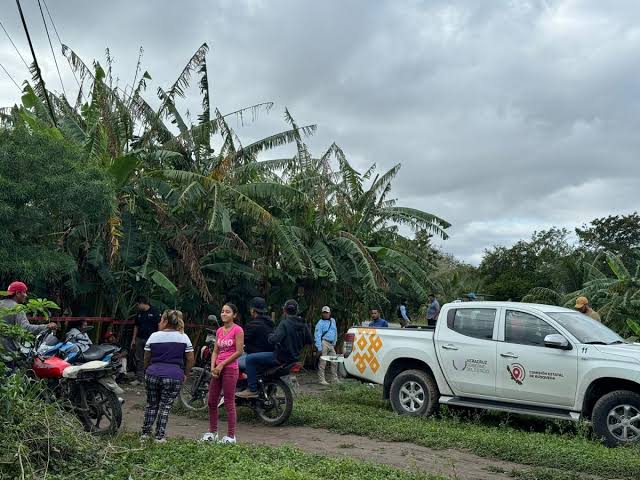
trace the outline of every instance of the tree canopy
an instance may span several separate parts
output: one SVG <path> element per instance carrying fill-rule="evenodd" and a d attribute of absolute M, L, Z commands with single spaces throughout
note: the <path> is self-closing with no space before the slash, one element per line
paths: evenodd
<path fill-rule="evenodd" d="M 29 129 L 23 124 L 13 129 L 0 131 L 0 221 L 3 226 L 0 230 L 0 276 L 6 280 L 20 278 L 26 281 L 53 284 L 59 279 L 68 280 L 77 272 L 77 258 L 74 254 L 81 242 L 86 240 L 85 232 L 106 221 L 112 209 L 112 195 L 113 189 L 105 172 L 84 160 L 79 148 L 62 137 L 57 131 L 41 128 Z M 68 243 L 70 249 L 60 249 L 60 241 Z"/>
<path fill-rule="evenodd" d="M 425 301 L 434 268 L 432 250 L 424 239 L 433 234 L 445 238 L 449 223 L 432 213 L 400 206 L 390 195 L 400 164 L 380 173 L 374 164 L 362 173 L 351 165 L 345 153 L 335 143 L 319 156 L 311 153 L 304 140 L 316 130 L 315 125 L 299 125 L 286 108 L 284 129 L 251 143 L 244 143 L 229 122 L 236 118 L 241 125 L 273 109 L 268 101 L 224 113 L 212 105 L 207 62 L 208 46 L 203 44 L 180 71 L 175 83 L 157 90 L 157 109 L 144 98 L 150 77 L 139 60 L 132 86 L 121 90 L 113 76 L 113 61 L 108 51 L 105 67 L 96 61 L 90 66 L 65 45 L 63 52 L 78 76 L 81 87 L 75 100 L 43 91 L 34 68 L 33 88 L 26 83 L 20 106 L 0 111 L 5 136 L 38 138 L 29 152 L 20 152 L 28 145 L 0 145 L 2 159 L 19 155 L 22 162 L 38 162 L 34 175 L 49 179 L 40 185 L 50 191 L 38 197 L 38 183 L 26 188 L 27 177 L 11 177 L 11 169 L 2 172 L 29 201 L 30 211 L 12 233 L 38 231 L 29 239 L 34 248 L 47 248 L 64 268 L 44 270 L 34 268 L 27 279 L 47 278 L 46 293 L 62 306 L 76 313 L 128 316 L 134 295 L 147 294 L 158 306 L 179 306 L 194 320 L 229 299 L 242 306 L 254 295 L 263 295 L 277 308 L 288 296 L 297 298 L 311 321 L 322 304 L 332 304 L 343 325 L 360 320 L 370 305 L 391 309 L 399 297 L 408 296 L 417 304 Z M 202 111 L 195 120 L 182 113 L 178 105 L 195 77 Z M 294 148 L 290 157 L 261 160 L 265 151 L 289 144 Z M 24 271 L 11 266 L 1 274 L 2 280 L 23 275 Z M 401 233 L 400 225 L 421 233 L 416 240 Z M 47 96 L 53 106 L 57 129 L 45 104 Z M 3 213 L 14 218 L 24 202 Z"/>

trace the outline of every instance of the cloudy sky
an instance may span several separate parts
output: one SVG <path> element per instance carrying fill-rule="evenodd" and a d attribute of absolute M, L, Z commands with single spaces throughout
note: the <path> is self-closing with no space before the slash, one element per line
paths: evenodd
<path fill-rule="evenodd" d="M 46 0 L 62 40 L 87 61 L 104 58 L 104 49 L 109 46 L 122 87 L 132 81 L 139 46 L 144 46 L 144 66 L 154 78 L 146 94 L 152 99 L 158 86 L 169 86 L 197 47 L 205 41 L 210 45 L 209 69 L 215 104 L 224 112 L 268 100 L 276 102 L 274 110 L 250 126 L 237 129 L 245 142 L 286 128 L 281 115 L 286 105 L 300 124 L 318 124 L 318 132 L 309 143 L 316 154 L 336 141 L 359 168 L 375 162 L 382 171 L 401 161 L 403 166 L 393 190 L 400 204 L 433 212 L 454 224 L 443 249 L 470 263 L 479 263 L 483 250 L 497 244 L 509 245 L 535 231 L 555 225 L 574 228 L 596 217 L 640 210 L 640 176 L 638 120 L 640 116 L 640 3 L 635 0 L 554 1 L 550 0 L 443 1 L 303 0 L 127 1 Z M 21 0 L 49 89 L 61 91 L 36 0 Z M 28 63 L 30 55 L 14 1 L 0 2 L 0 19 Z M 0 62 L 20 84 L 29 75 L 4 33 L 0 31 Z M 0 70 L 0 106 L 15 104 L 20 92 Z M 65 86 L 72 95 L 78 90 L 65 60 L 58 58 Z M 195 90 L 183 107 L 197 117 L 198 98 Z M 57 53 L 60 46 L 51 31 Z"/>

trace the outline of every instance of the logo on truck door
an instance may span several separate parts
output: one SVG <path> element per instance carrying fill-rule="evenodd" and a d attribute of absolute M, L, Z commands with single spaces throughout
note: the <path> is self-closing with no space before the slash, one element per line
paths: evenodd
<path fill-rule="evenodd" d="M 377 354 L 383 345 L 382 339 L 379 336 L 376 329 L 358 328 L 357 338 L 353 345 L 356 352 L 353 358 L 356 367 L 361 374 L 363 374 L 368 366 L 374 374 L 379 370 L 380 364 L 377 358 Z"/>
<path fill-rule="evenodd" d="M 507 370 L 511 377 L 511 379 L 519 385 L 522 385 L 524 380 L 526 377 L 526 370 L 522 365 L 517 363 L 512 364 L 507 366 Z"/>

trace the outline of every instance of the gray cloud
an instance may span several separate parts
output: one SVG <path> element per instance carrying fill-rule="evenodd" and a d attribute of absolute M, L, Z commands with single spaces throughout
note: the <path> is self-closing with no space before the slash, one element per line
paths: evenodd
<path fill-rule="evenodd" d="M 640 164 L 635 157 L 640 141 L 634 127 L 640 111 L 635 92 L 640 66 L 636 59 L 640 46 L 640 5 L 636 2 L 514 0 L 501 2 L 435 1 L 376 2 L 362 0 L 345 2 L 253 1 L 187 2 L 93 2 L 48 0 L 62 38 L 85 59 L 102 58 L 106 46 L 112 50 L 122 85 L 131 81 L 139 44 L 145 47 L 145 66 L 155 79 L 147 97 L 153 98 L 157 85 L 170 85 L 196 46 L 206 40 L 212 48 L 208 64 L 215 102 L 224 112 L 265 100 L 276 101 L 277 110 L 238 132 L 246 142 L 285 127 L 280 112 L 287 105 L 300 123 L 319 123 L 319 133 L 309 142 L 317 153 L 335 140 L 360 168 L 376 162 L 381 170 L 403 162 L 394 191 L 401 203 L 433 212 L 455 224 L 443 248 L 475 264 L 485 249 L 495 244 L 509 244 L 549 225 L 575 227 L 597 216 L 640 209 L 637 191 L 640 178 Z M 49 86 L 59 89 L 35 2 L 23 1 Z M 26 57 L 28 53 L 12 2 L 2 2 L 0 17 Z M 19 79 L 27 78 L 23 66 L 7 41 L 0 42 L 0 61 Z M 16 88 L 0 76 L 0 105 L 17 101 Z M 196 117 L 199 108 L 195 95 L 182 104 Z M 74 82 L 66 64 L 62 64 L 65 84 L 70 89 Z"/>

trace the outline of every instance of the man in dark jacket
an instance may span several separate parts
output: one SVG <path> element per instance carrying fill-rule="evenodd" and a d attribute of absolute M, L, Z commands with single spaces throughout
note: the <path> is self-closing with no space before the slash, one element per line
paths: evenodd
<path fill-rule="evenodd" d="M 151 305 L 146 297 L 142 296 L 138 296 L 136 300 L 136 307 L 138 311 L 135 317 L 135 321 L 130 350 L 134 352 L 136 368 L 136 379 L 130 384 L 136 386 L 144 383 L 145 379 L 144 366 L 144 349 L 147 341 L 151 334 L 157 331 L 161 318 L 161 313 L 157 308 Z"/>
<path fill-rule="evenodd" d="M 274 331 L 275 325 L 271 318 L 267 315 L 267 306 L 265 300 L 260 297 L 256 297 L 251 300 L 250 307 L 251 318 L 244 327 L 244 351 L 248 354 L 263 352 L 272 352 L 275 346 L 269 342 L 268 338 Z"/>
<path fill-rule="evenodd" d="M 284 317 L 275 330 L 268 338 L 269 343 L 274 345 L 274 351 L 249 354 L 246 358 L 246 371 L 248 379 L 248 388 L 236 395 L 241 398 L 253 398 L 257 396 L 257 372 L 272 367 L 294 363 L 299 360 L 302 347 L 314 343 L 308 327 L 302 318 L 298 316 L 298 303 L 294 300 L 288 300 L 284 307 Z"/>
<path fill-rule="evenodd" d="M 246 358 L 248 354 L 263 352 L 272 352 L 274 349 L 274 345 L 268 342 L 268 338 L 274 331 L 275 325 L 271 318 L 266 314 L 268 313 L 266 301 L 260 297 L 254 297 L 250 303 L 250 312 L 251 318 L 244 327 L 244 353 L 238 360 L 240 370 L 246 370 Z"/>

